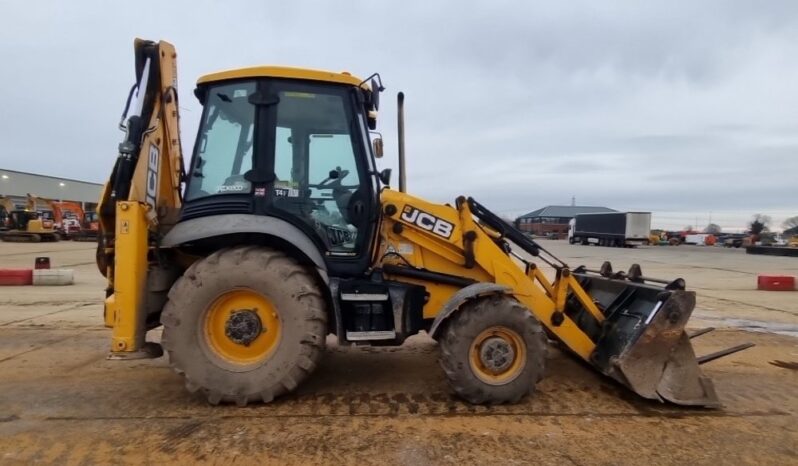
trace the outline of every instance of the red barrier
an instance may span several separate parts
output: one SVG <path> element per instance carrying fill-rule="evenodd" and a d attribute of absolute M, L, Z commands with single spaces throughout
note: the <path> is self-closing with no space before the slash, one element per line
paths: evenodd
<path fill-rule="evenodd" d="M 763 275 L 758 275 L 757 289 L 771 291 L 795 291 L 795 277 L 791 276 Z"/>
<path fill-rule="evenodd" d="M 32 269 L 0 269 L 0 286 L 17 286 L 32 285 Z"/>

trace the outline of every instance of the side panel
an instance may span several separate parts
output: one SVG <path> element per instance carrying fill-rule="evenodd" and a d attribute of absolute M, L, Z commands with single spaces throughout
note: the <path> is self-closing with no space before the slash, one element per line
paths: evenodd
<path fill-rule="evenodd" d="M 430 203 L 421 199 L 385 188 L 380 195 L 383 211 L 390 205 L 397 209 L 393 215 L 384 217 L 381 232 L 382 241 L 379 246 L 378 257 L 382 263 L 404 265 L 406 260 L 415 267 L 423 268 L 434 272 L 459 276 L 478 282 L 493 282 L 493 275 L 477 264 L 472 268 L 465 268 L 462 243 L 463 231 L 458 211 L 451 206 Z M 391 279 L 425 286 L 429 295 L 423 310 L 424 319 L 435 318 L 449 299 L 460 288 L 447 284 L 430 282 L 412 278 L 395 276 Z"/>
<path fill-rule="evenodd" d="M 611 235 L 623 236 L 626 230 L 626 213 L 603 213 L 601 214 L 581 214 L 576 216 L 576 236 L 597 237 Z"/>

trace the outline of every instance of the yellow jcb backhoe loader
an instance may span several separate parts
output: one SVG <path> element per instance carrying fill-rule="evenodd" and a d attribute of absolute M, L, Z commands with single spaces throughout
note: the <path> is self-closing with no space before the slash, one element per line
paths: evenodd
<path fill-rule="evenodd" d="M 513 403 L 532 391 L 543 374 L 548 335 L 586 363 L 645 398 L 686 405 L 717 406 L 719 402 L 711 381 L 701 373 L 685 328 L 696 300 L 680 278 L 666 283 L 644 277 L 637 266 L 628 273 L 613 273 L 608 263 L 600 270 L 572 269 L 471 198 L 459 197 L 453 206 L 431 203 L 405 192 L 402 93 L 399 97 L 399 191 L 389 188 L 390 171 L 378 171 L 374 159 L 382 155 L 382 140 L 371 140 L 383 87 L 378 73 L 364 80 L 347 73 L 267 66 L 224 71 L 200 77 L 194 93 L 204 107 L 190 164 L 184 173 L 180 146 L 175 50 L 168 42 L 134 41 L 136 79 L 120 124 L 126 132 L 114 169 L 100 199 L 101 236 L 97 261 L 108 280 L 104 322 L 113 329 L 110 358 L 160 357 L 163 349 L 191 392 L 200 392 L 210 403 L 268 401 L 295 389 L 317 367 L 329 332 L 342 344 L 401 345 L 407 337 L 425 331 L 440 344 L 440 363 L 454 392 L 471 403 Z M 163 325 L 161 346 L 145 340 L 146 331 Z M 551 281 L 531 258 L 550 264 L 557 273 Z"/>

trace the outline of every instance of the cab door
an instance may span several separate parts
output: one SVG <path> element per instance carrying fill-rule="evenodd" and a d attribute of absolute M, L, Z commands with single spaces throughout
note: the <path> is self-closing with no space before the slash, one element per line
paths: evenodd
<path fill-rule="evenodd" d="M 313 237 L 325 255 L 328 267 L 334 275 L 359 275 L 370 265 L 370 256 L 376 230 L 377 191 L 378 187 L 362 111 L 357 106 L 355 91 L 352 87 L 276 80 L 271 83 L 269 94 L 275 97 L 276 105 L 269 107 L 270 117 L 274 119 L 273 199 L 270 205 L 272 215 L 287 216 Z"/>

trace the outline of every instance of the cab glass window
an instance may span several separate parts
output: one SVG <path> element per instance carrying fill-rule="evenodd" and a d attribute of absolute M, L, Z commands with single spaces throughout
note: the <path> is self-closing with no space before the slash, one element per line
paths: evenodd
<path fill-rule="evenodd" d="M 242 176 L 252 168 L 255 107 L 249 101 L 249 96 L 256 90 L 254 81 L 215 86 L 209 89 L 204 115 L 200 128 L 191 170 L 191 176 L 186 195 L 187 200 L 214 195 L 251 193 L 250 183 Z"/>

